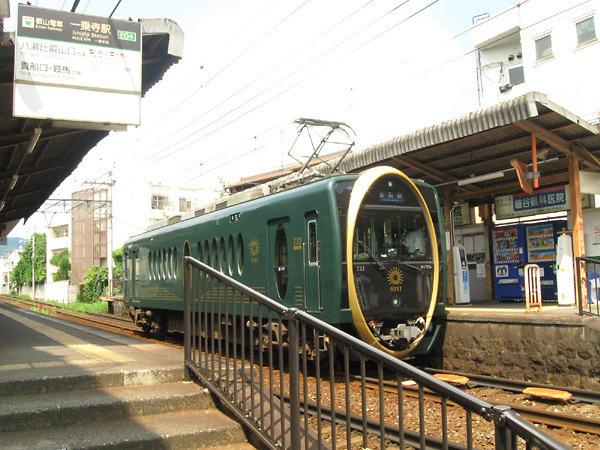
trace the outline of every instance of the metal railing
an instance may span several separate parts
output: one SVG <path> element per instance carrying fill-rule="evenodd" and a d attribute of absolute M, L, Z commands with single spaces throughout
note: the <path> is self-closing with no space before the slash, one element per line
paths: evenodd
<path fill-rule="evenodd" d="M 575 281 L 576 287 L 577 303 L 579 307 L 579 315 L 589 314 L 593 315 L 600 316 L 600 261 L 594 259 L 582 257 L 576 257 L 576 274 Z M 585 283 L 586 293 L 582 292 L 582 285 Z"/>
<path fill-rule="evenodd" d="M 302 311 L 284 306 L 190 257 L 184 257 L 184 321 L 185 325 L 184 352 L 186 376 L 196 377 L 249 429 L 270 449 L 385 448 L 389 446 L 400 447 L 455 449 L 492 448 L 509 450 L 518 448 L 564 449 L 568 448 L 530 424 L 508 407 L 492 405 L 409 365 Z"/>

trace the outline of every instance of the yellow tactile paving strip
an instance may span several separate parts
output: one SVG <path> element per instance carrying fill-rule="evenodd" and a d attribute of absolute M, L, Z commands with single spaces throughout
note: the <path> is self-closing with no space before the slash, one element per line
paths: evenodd
<path fill-rule="evenodd" d="M 14 313 L 0 309 L 0 313 L 13 320 L 33 330 L 43 334 L 53 340 L 78 353 L 97 362 L 130 362 L 132 359 L 94 344 L 91 344 L 83 340 L 64 332 Z M 39 363 L 43 365 L 48 363 Z"/>
<path fill-rule="evenodd" d="M 69 365 L 78 366 L 88 366 L 98 364 L 100 363 L 100 361 L 89 359 L 81 359 L 77 360 L 72 360 L 68 362 L 62 361 L 55 361 L 24 363 L 20 363 L 1 365 L 0 368 L 0 372 L 15 370 L 19 370 L 37 368 L 42 368 L 61 367 Z"/>

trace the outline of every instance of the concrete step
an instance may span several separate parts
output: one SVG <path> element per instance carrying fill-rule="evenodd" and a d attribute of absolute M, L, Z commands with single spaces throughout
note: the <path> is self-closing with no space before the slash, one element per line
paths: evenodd
<path fill-rule="evenodd" d="M 21 449 L 35 450 L 50 449 L 121 449 L 125 450 L 170 449 L 227 448 L 228 445 L 245 443 L 245 436 L 240 425 L 215 409 L 192 411 L 181 411 L 93 422 L 93 424 L 80 424 L 46 429 L 42 432 L 34 430 L 0 433 L 0 449 L 12 450 Z M 249 447 L 238 447 L 245 450 Z"/>
<path fill-rule="evenodd" d="M 36 393 L 59 392 L 64 391 L 101 388 L 115 386 L 129 386 L 152 385 L 160 383 L 179 381 L 183 380 L 183 370 L 182 366 L 148 369 L 143 368 L 137 369 L 128 369 L 116 370 L 109 368 L 88 373 L 79 370 L 60 368 L 54 368 L 47 370 L 18 371 L 8 374 L 3 374 L 0 378 L 0 395 L 26 395 Z"/>
<path fill-rule="evenodd" d="M 93 421 L 133 416 L 138 416 L 175 411 L 184 411 L 210 408 L 214 406 L 208 391 L 193 383 L 176 382 L 147 386 L 125 386 L 30 395 L 0 396 L 0 432 L 43 428 L 93 422 Z"/>

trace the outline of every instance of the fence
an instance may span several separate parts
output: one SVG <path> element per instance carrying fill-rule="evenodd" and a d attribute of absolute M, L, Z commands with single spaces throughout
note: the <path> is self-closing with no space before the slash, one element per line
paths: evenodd
<path fill-rule="evenodd" d="M 579 315 L 589 314 L 600 316 L 600 306 L 599 302 L 600 296 L 600 261 L 589 258 L 581 257 L 576 257 L 576 287 L 577 303 L 579 307 Z M 587 299 L 582 290 L 582 281 L 585 281 L 587 293 Z"/>
<path fill-rule="evenodd" d="M 299 310 L 284 306 L 190 257 L 184 257 L 184 312 L 185 332 L 184 359 L 187 377 L 196 376 L 247 427 L 270 449 L 378 448 L 411 446 L 416 448 L 469 449 L 485 446 L 510 450 L 525 442 L 526 448 L 557 449 L 567 448 L 523 419 L 508 407 L 491 405 L 429 375 Z"/>

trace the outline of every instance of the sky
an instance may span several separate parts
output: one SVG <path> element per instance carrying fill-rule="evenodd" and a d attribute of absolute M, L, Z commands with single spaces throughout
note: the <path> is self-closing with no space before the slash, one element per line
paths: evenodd
<path fill-rule="evenodd" d="M 112 132 L 89 153 L 73 173 L 51 197 L 68 197 L 86 181 L 100 178 L 111 169 L 118 187 L 126 189 L 136 176 L 170 185 L 202 188 L 209 196 L 218 197 L 224 185 L 258 173 L 279 168 L 291 162 L 287 154 L 296 135 L 295 118 L 306 117 L 346 122 L 355 131 L 355 148 L 360 149 L 464 113 L 477 108 L 475 69 L 472 41 L 468 32 L 454 37 L 470 28 L 474 16 L 484 13 L 495 14 L 515 4 L 515 0 L 328 0 L 232 0 L 190 1 L 122 0 L 113 17 L 117 19 L 168 18 L 176 22 L 184 32 L 184 57 L 142 99 L 142 125 L 124 132 Z M 77 12 L 108 17 L 117 0 L 80 0 Z M 25 225 L 18 225 L 10 235 L 26 237 L 47 224 L 47 217 L 35 213 Z M 33 6 L 69 10 L 73 0 L 32 0 Z M 11 0 L 12 17 L 5 24 L 5 29 L 13 31 L 18 1 Z M 293 153 L 300 158 L 308 152 L 307 141 L 300 141 L 300 147 Z"/>

